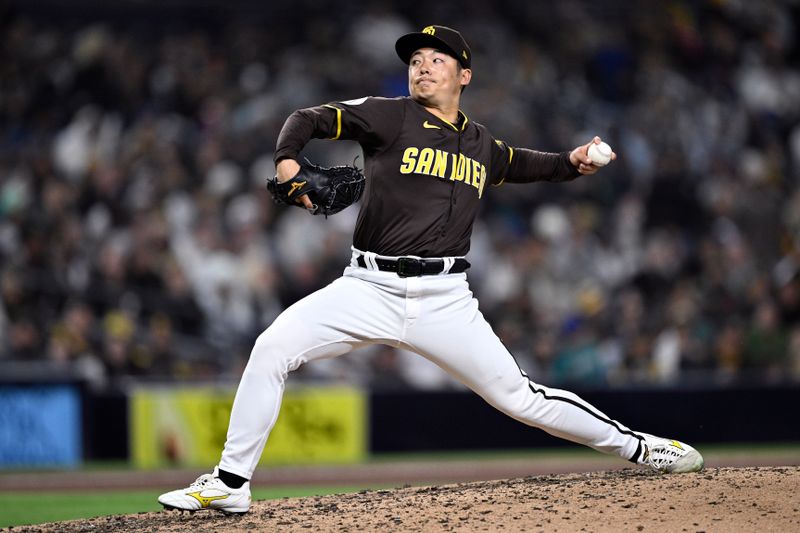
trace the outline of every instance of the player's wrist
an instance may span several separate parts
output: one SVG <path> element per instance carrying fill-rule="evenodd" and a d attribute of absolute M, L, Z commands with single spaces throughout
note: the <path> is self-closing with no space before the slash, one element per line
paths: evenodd
<path fill-rule="evenodd" d="M 279 161 L 276 166 L 276 174 L 278 181 L 282 183 L 287 181 L 297 175 L 300 170 L 300 164 L 295 160 L 290 158 L 286 158 Z"/>

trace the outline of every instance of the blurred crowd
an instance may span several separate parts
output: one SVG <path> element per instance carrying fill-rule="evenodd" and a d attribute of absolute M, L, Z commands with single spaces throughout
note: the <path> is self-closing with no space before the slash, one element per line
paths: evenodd
<path fill-rule="evenodd" d="M 406 71 L 392 47 L 398 35 L 435 23 L 459 28 L 473 48 L 473 82 L 464 95 L 463 112 L 511 144 L 548 151 L 567 150 L 599 135 L 614 147 L 619 159 L 596 176 L 565 184 L 504 185 L 487 192 L 473 239 L 469 278 L 487 319 L 535 382 L 586 387 L 788 382 L 800 380 L 800 66 L 797 2 L 723 0 L 650 2 L 632 8 L 628 2 L 530 1 L 403 3 L 270 2 L 268 7 L 233 1 L 224 11 L 214 2 L 181 3 L 122 2 L 97 14 L 88 1 L 36 10 L 26 3 L 0 2 L 0 366 L 4 375 L 25 371 L 79 375 L 100 386 L 140 380 L 210 380 L 239 376 L 256 336 L 288 305 L 339 276 L 349 259 L 355 207 L 328 219 L 273 205 L 264 185 L 274 172 L 273 149 L 283 121 L 293 109 L 369 95 L 407 95 Z M 418 356 L 379 346 L 301 369 L 299 379 L 355 381 L 371 387 L 456 387 L 449 377 Z M 355 143 L 312 141 L 304 155 L 321 164 L 351 163 L 361 151 Z"/>

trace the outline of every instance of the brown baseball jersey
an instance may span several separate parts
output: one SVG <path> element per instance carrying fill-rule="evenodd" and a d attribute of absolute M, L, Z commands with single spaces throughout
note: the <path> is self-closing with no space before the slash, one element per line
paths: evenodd
<path fill-rule="evenodd" d="M 579 173 L 569 160 L 569 152 L 549 153 L 514 147 L 494 138 L 485 126 L 471 121 L 460 110 L 458 123 L 453 124 L 430 113 L 423 105 L 408 97 L 392 98 L 368 97 L 294 111 L 279 134 L 275 156 L 276 163 L 285 158 L 295 158 L 311 138 L 346 139 L 358 141 L 364 152 L 366 183 L 352 243 L 358 249 L 388 256 L 450 257 L 467 255 L 474 221 L 480 204 L 490 185 L 499 185 L 504 182 L 563 181 L 578 177 Z"/>

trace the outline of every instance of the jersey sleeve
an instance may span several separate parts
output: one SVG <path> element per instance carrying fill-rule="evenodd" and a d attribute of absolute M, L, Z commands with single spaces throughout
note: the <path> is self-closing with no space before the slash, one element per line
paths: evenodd
<path fill-rule="evenodd" d="M 326 104 L 319 106 L 298 110 L 291 114 L 284 124 L 278 138 L 275 155 L 275 162 L 288 158 L 296 158 L 305 145 L 312 139 L 351 140 L 359 142 L 366 151 L 390 144 L 399 134 L 405 109 L 401 100 L 373 97 L 365 97 L 360 99 Z"/>
<path fill-rule="evenodd" d="M 555 182 L 572 180 L 580 176 L 578 170 L 569 160 L 569 152 L 553 153 L 513 147 L 500 140 L 495 140 L 492 149 L 492 164 L 491 183 L 496 186 L 505 182 L 514 183 L 525 183 L 537 181 L 548 181 Z"/>

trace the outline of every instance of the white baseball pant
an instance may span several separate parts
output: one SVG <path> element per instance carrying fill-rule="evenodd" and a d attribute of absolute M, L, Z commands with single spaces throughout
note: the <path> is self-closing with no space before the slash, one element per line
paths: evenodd
<path fill-rule="evenodd" d="M 441 367 L 500 411 L 528 425 L 539 428 L 553 435 L 631 460 L 638 456 L 641 437 L 596 409 L 571 392 L 544 387 L 529 380 L 481 314 L 463 273 L 401 278 L 397 274 L 349 266 L 341 278 L 290 306 L 256 340 L 235 397 L 226 441 L 219 466 L 223 470 L 250 479 L 260 458 L 269 434 L 277 419 L 288 373 L 311 361 L 338 356 L 368 344 L 382 343 L 416 352 Z"/>

